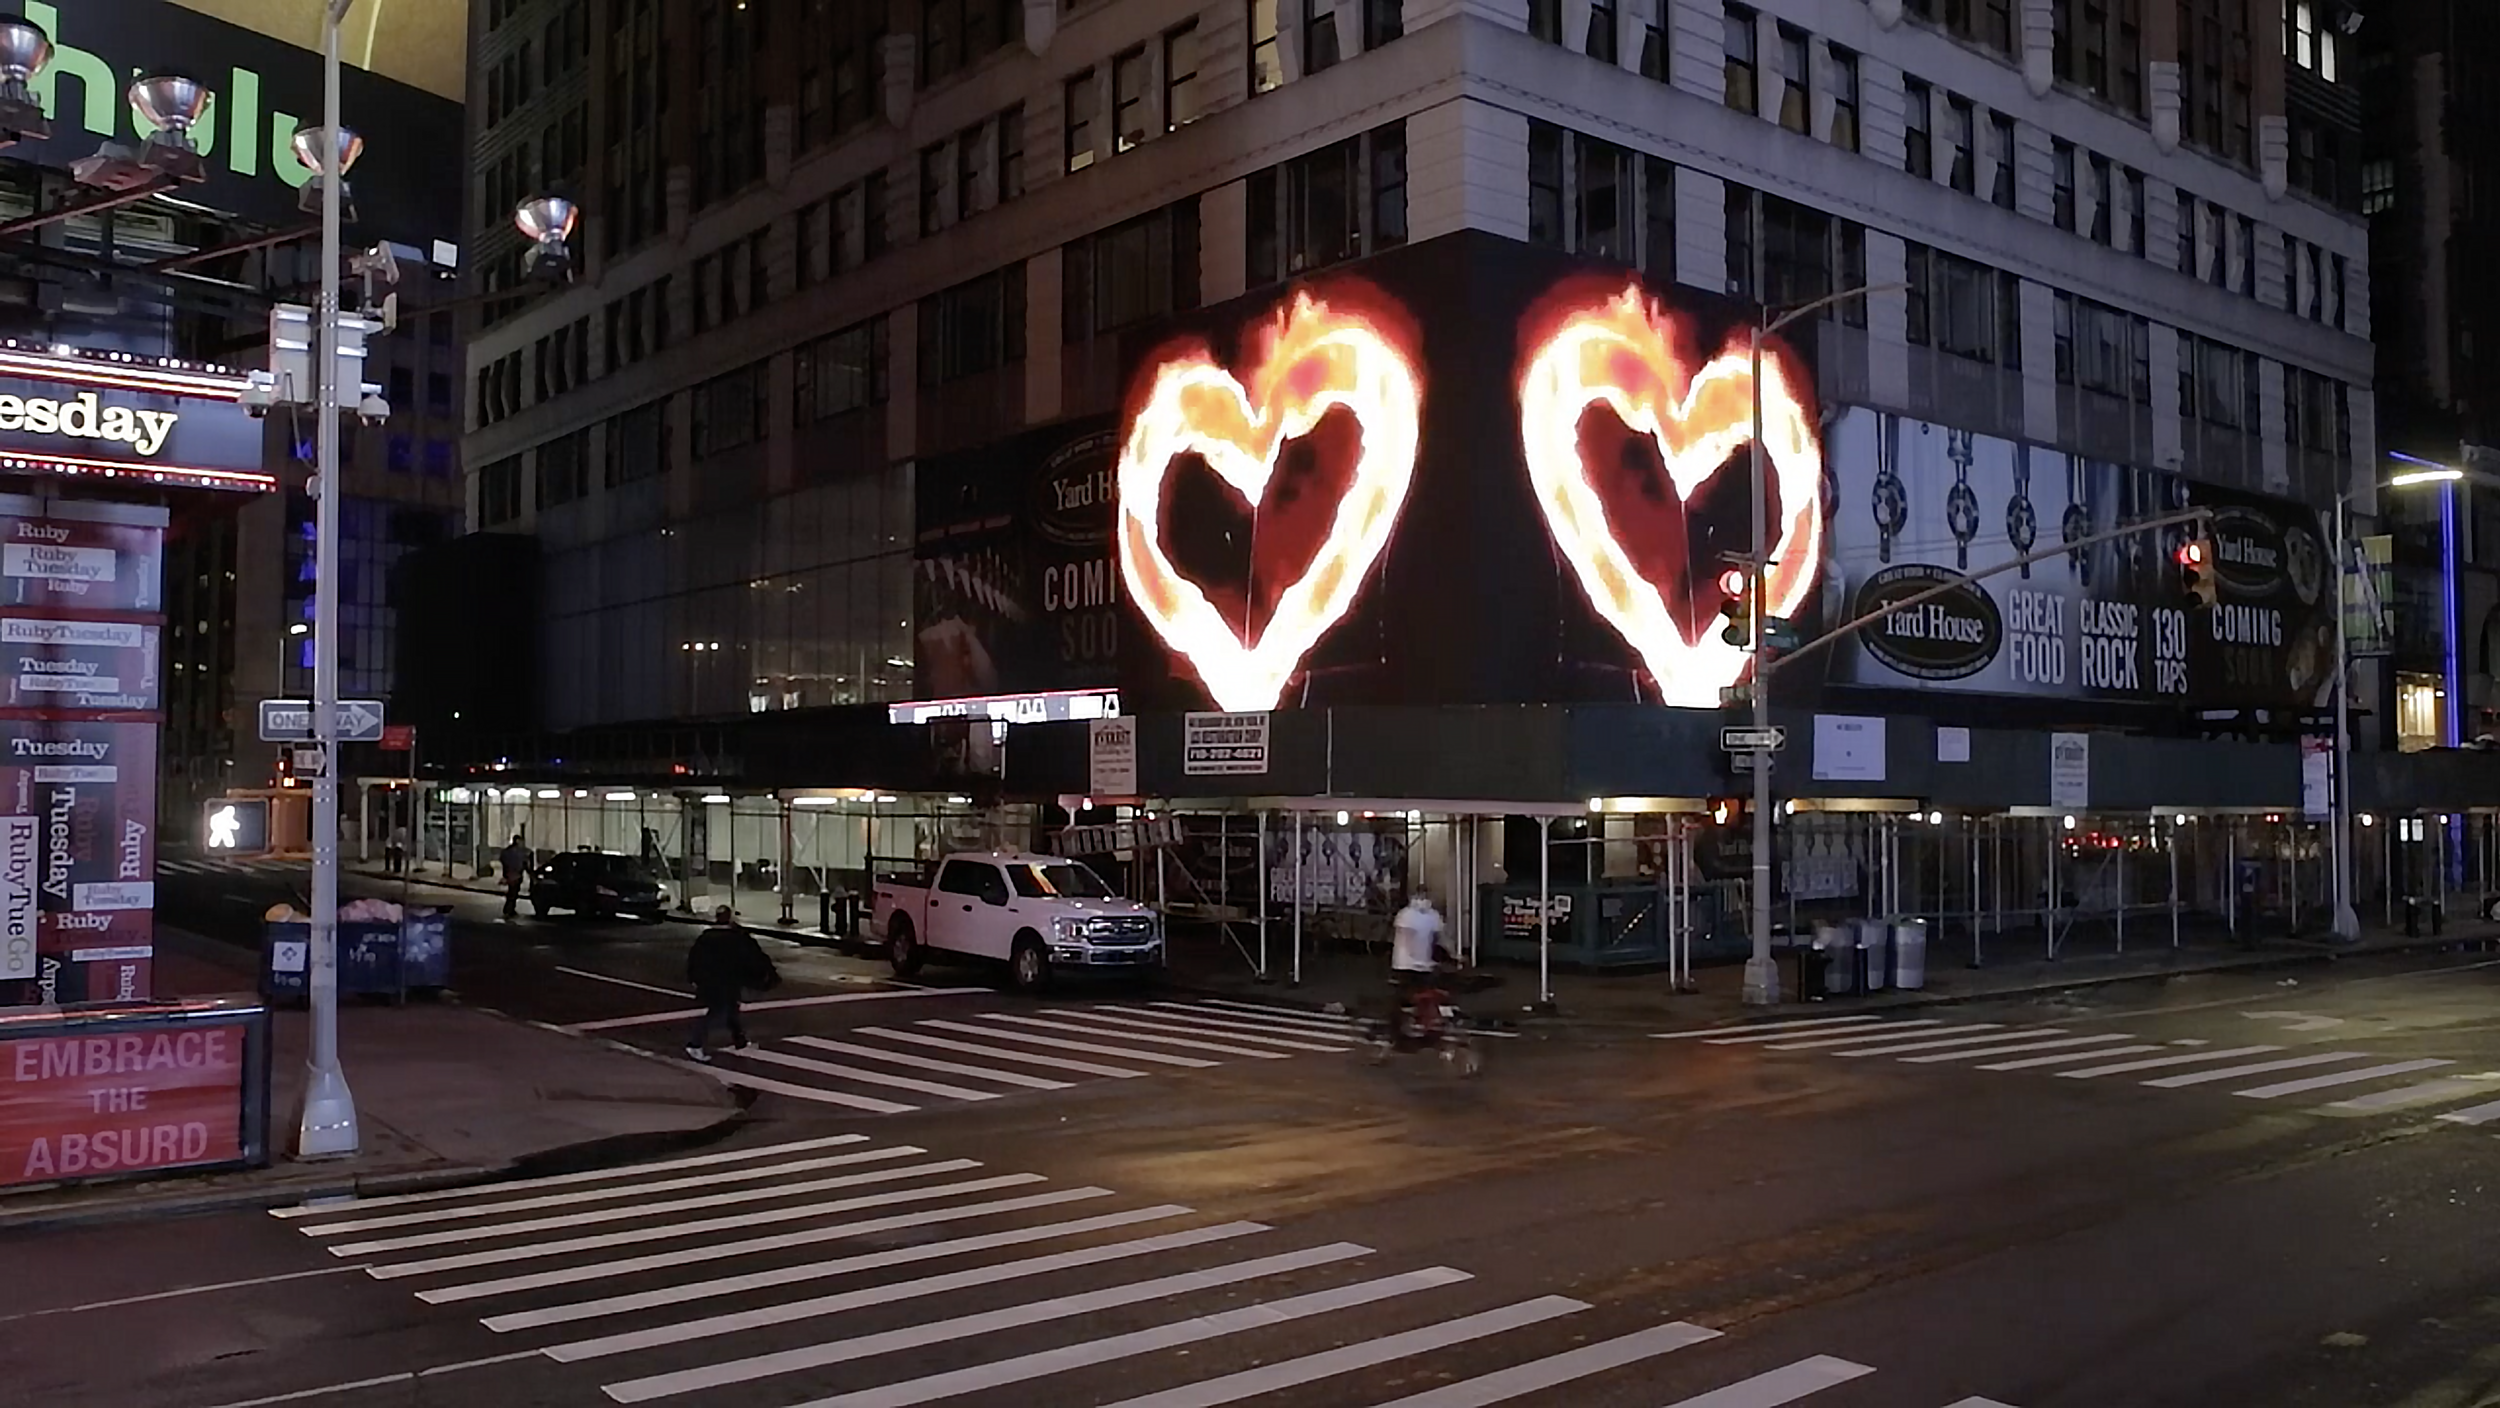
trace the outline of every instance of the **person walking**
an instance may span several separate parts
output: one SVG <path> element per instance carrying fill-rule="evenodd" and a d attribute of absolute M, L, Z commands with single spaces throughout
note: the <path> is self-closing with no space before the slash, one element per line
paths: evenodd
<path fill-rule="evenodd" d="M 1439 943 L 1444 924 L 1425 887 L 1416 885 L 1407 904 L 1394 917 L 1391 956 L 1393 981 L 1396 991 L 1393 1017 L 1404 1015 L 1411 1008 L 1416 993 L 1432 985 L 1444 952 Z"/>
<path fill-rule="evenodd" d="M 388 873 L 399 876 L 405 872 L 408 843 L 408 832 L 404 826 L 393 825 L 386 844 L 386 862 Z"/>
<path fill-rule="evenodd" d="M 749 1044 L 742 1020 L 741 1001 L 745 988 L 766 988 L 778 979 L 771 962 L 752 935 L 737 924 L 734 910 L 722 905 L 713 912 L 714 923 L 698 934 L 687 955 L 686 976 L 702 1008 L 688 1035 L 686 1054 L 690 1060 L 707 1063 L 711 1060 L 707 1047 L 711 1029 L 716 1021 L 725 1022 L 734 1049 L 746 1049 Z"/>
<path fill-rule="evenodd" d="M 520 893 L 530 871 L 531 853 L 520 834 L 516 833 L 499 857 L 505 893 L 503 916 L 507 921 L 517 916 Z"/>

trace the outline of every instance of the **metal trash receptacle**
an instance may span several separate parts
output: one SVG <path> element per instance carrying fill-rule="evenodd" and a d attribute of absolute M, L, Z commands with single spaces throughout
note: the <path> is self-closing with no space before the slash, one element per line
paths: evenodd
<path fill-rule="evenodd" d="M 1894 988 L 1913 992 L 1924 988 L 1926 971 L 1927 925 L 1925 920 L 1913 918 L 1897 921 L 1890 927 L 1893 962 L 1892 978 Z"/>
<path fill-rule="evenodd" d="M 1826 923 L 1815 926 L 1814 942 L 1822 957 L 1823 996 L 1844 996 L 1855 991 L 1857 964 L 1854 938 L 1846 925 Z"/>
<path fill-rule="evenodd" d="M 1890 928 L 1885 921 L 1878 919 L 1859 919 L 1852 922 L 1861 963 L 1863 991 L 1870 993 L 1886 990 L 1890 981 Z"/>

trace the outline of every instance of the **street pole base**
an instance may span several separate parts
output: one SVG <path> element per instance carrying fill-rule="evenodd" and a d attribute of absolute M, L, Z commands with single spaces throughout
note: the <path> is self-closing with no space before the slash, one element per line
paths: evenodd
<path fill-rule="evenodd" d="M 353 1097 L 341 1071 L 309 1067 L 296 1141 L 295 1158 L 307 1160 L 351 1157 L 360 1151 L 360 1135 Z"/>
<path fill-rule="evenodd" d="M 1742 1000 L 1744 1004 L 1762 1006 L 1777 1005 L 1781 1000 L 1779 971 L 1775 962 L 1767 958 L 1752 958 L 1747 961 L 1743 977 Z"/>
<path fill-rule="evenodd" d="M 1557 1009 L 1554 999 L 1548 995 L 1528 1004 L 1524 1010 L 1535 1015 L 1551 1017 L 1556 1014 Z"/>
<path fill-rule="evenodd" d="M 2331 927 L 2332 938 L 2338 943 L 2357 943 L 2361 937 L 2361 926 L 2357 913 L 2348 903 L 2336 906 Z"/>

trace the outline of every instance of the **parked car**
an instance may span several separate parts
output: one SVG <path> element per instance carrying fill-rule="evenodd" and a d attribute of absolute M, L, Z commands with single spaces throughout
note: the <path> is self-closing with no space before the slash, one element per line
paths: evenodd
<path fill-rule="evenodd" d="M 531 875 L 530 899 L 535 913 L 543 918 L 558 908 L 587 916 L 617 916 L 656 920 L 666 912 L 670 897 L 642 859 L 619 852 L 585 850 L 556 854 Z"/>
<path fill-rule="evenodd" d="M 1090 867 L 1064 857 L 1003 851 L 953 854 L 917 876 L 877 875 L 871 924 L 898 976 L 910 976 L 930 959 L 978 960 L 1003 965 L 1014 988 L 1031 993 L 1047 987 L 1054 971 L 1072 969 L 1154 972 L 1162 966 L 1164 933 L 1159 917 L 1147 906 L 1119 897 Z"/>

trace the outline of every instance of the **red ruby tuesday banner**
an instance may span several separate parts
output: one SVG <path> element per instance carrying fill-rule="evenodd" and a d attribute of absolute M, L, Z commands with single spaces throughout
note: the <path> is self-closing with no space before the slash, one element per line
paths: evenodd
<path fill-rule="evenodd" d="M 20 916 L 26 867 L 18 863 L 31 848 L 32 903 L 38 923 L 36 971 L 0 974 L 22 980 L 0 984 L 0 1005 L 135 1000 L 148 997 L 152 936 L 154 853 L 155 727 L 144 723 L 0 720 L 0 947 Z"/>
<path fill-rule="evenodd" d="M 0 1186 L 230 1162 L 243 1158 L 241 1131 L 249 1026 L 242 1021 L 127 1034 L 36 1036 L 0 1041 Z"/>

